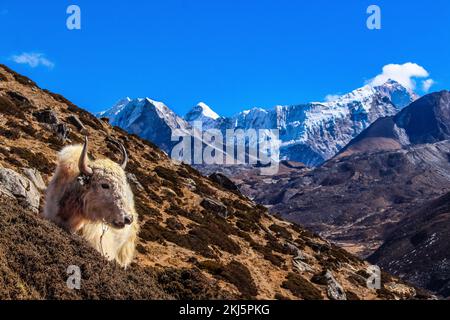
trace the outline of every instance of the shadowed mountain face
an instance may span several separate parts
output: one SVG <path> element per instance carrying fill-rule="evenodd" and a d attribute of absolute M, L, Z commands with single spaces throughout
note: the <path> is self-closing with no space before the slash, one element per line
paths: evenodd
<path fill-rule="evenodd" d="M 348 144 L 340 153 L 337 157 L 367 151 L 372 152 L 378 150 L 391 150 L 400 149 L 405 146 L 430 143 L 446 140 L 450 138 L 450 91 L 442 91 L 427 95 L 417 100 L 394 116 L 379 119 Z"/>
<path fill-rule="evenodd" d="M 450 297 L 450 243 L 449 239 L 450 231 L 450 194 L 447 194 L 437 199 L 430 201 L 401 221 L 398 225 L 389 235 L 384 244 L 368 259 L 388 270 L 392 273 L 401 277 L 411 282 L 434 291 L 443 296 Z"/>
<path fill-rule="evenodd" d="M 382 289 L 374 291 L 366 287 L 365 276 L 368 264 L 329 242 L 289 222 L 269 215 L 266 208 L 259 206 L 237 192 L 229 181 L 219 176 L 206 178 L 189 166 L 172 162 L 167 155 L 153 144 L 119 129 L 79 108 L 61 96 L 39 88 L 35 83 L 4 66 L 0 66 L 0 298 L 34 299 L 174 299 L 252 298 L 263 299 L 329 299 L 337 297 L 329 291 L 338 284 L 344 288 L 340 298 L 357 299 L 384 299 L 424 297 L 418 290 L 390 276 L 385 277 Z M 115 161 L 121 160 L 111 140 L 122 142 L 128 151 L 130 157 L 126 172 L 133 192 L 141 226 L 135 262 L 126 271 L 106 260 L 77 235 L 71 235 L 39 216 L 44 190 L 56 165 L 56 154 L 64 145 L 82 143 L 85 135 L 89 136 L 91 158 L 108 157 Z M 83 280 L 81 290 L 68 290 L 66 283 L 66 270 L 70 263 L 80 267 Z M 334 275 L 333 282 L 318 282 L 313 280 L 328 271 Z"/>
<path fill-rule="evenodd" d="M 229 172 L 243 192 L 259 203 L 269 206 L 272 212 L 281 214 L 284 218 L 299 223 L 344 246 L 349 250 L 362 256 L 372 253 L 383 241 L 385 236 L 402 219 L 419 205 L 450 190 L 450 142 L 445 141 L 432 144 L 422 145 L 400 150 L 358 154 L 331 160 L 319 168 L 286 168 L 282 165 L 279 174 L 271 177 L 260 177 L 256 169 Z"/>

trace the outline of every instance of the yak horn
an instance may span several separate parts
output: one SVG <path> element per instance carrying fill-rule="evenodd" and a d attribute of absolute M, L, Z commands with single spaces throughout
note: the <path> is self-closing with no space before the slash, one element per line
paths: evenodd
<path fill-rule="evenodd" d="M 128 155 L 126 150 L 122 143 L 118 142 L 119 145 L 122 153 L 123 159 L 123 161 L 121 165 L 122 169 L 125 170 L 128 162 Z"/>
<path fill-rule="evenodd" d="M 85 137 L 85 141 L 83 147 L 82 152 L 80 156 L 79 163 L 79 170 L 81 173 L 89 176 L 93 174 L 93 170 L 88 166 L 88 154 L 87 156 L 88 148 L 88 139 L 86 135 Z"/>

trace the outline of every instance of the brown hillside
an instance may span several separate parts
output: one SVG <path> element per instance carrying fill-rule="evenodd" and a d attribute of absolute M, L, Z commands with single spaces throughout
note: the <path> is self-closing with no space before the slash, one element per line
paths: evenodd
<path fill-rule="evenodd" d="M 107 262 L 91 249 L 77 235 L 69 235 L 23 206 L 23 199 L 14 199 L 7 195 L 0 195 L 0 298 L 108 298 L 158 299 L 173 298 L 194 299 L 198 298 L 325 299 L 330 296 L 329 284 L 316 280 L 329 270 L 345 291 L 348 299 L 415 298 L 416 291 L 389 276 L 383 277 L 385 288 L 375 291 L 366 288 L 363 275 L 368 264 L 354 257 L 343 250 L 315 236 L 292 224 L 268 215 L 267 210 L 244 197 L 223 188 L 188 166 L 175 164 L 165 154 L 152 144 L 111 126 L 71 103 L 61 96 L 39 88 L 35 83 L 1 65 L 0 75 L 0 167 L 11 169 L 20 174 L 27 168 L 38 169 L 47 184 L 55 167 L 56 154 L 64 145 L 81 142 L 85 134 L 89 136 L 91 157 L 95 158 L 104 157 L 119 160 L 111 139 L 122 141 L 131 156 L 127 170 L 135 195 L 137 209 L 140 216 L 141 230 L 136 261 L 130 269 L 122 270 L 112 263 Z M 79 265 L 82 270 L 83 283 L 81 291 L 72 291 L 65 288 L 66 269 L 69 264 Z M 75 120 L 74 115 L 81 121 L 82 126 Z M 65 142 L 60 136 L 67 136 Z"/>

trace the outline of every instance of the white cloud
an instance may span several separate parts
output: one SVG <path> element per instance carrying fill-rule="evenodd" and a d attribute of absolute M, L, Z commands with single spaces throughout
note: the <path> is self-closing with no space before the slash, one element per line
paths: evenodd
<path fill-rule="evenodd" d="M 415 63 L 408 62 L 404 64 L 389 64 L 384 66 L 381 73 L 374 78 L 368 81 L 368 85 L 377 86 L 384 84 L 387 80 L 391 79 L 396 81 L 405 87 L 415 91 L 416 85 L 414 78 L 428 78 L 429 74 L 427 70 L 423 67 Z"/>
<path fill-rule="evenodd" d="M 428 92 L 430 90 L 431 86 L 432 86 L 436 83 L 435 82 L 434 80 L 430 78 L 431 79 L 429 79 L 422 81 L 422 89 L 424 92 Z"/>
<path fill-rule="evenodd" d="M 11 58 L 13 61 L 19 64 L 26 64 L 30 66 L 31 68 L 35 68 L 39 66 L 43 66 L 48 68 L 52 68 L 54 67 L 54 63 L 45 57 L 45 55 L 41 53 L 23 53 L 19 55 L 13 55 Z"/>
<path fill-rule="evenodd" d="M 334 94 L 329 94 L 325 96 L 325 101 L 327 102 L 331 102 L 336 100 L 340 98 L 340 95 Z"/>

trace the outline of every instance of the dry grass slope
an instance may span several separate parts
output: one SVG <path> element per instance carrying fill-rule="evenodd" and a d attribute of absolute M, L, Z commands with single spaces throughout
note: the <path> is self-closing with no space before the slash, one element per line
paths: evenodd
<path fill-rule="evenodd" d="M 368 264 L 295 225 L 288 223 L 268 214 L 266 208 L 257 205 L 241 195 L 225 189 L 187 165 L 174 164 L 165 154 L 152 144 L 94 117 L 61 96 L 39 88 L 35 83 L 0 65 L 0 165 L 20 173 L 25 168 L 33 167 L 41 172 L 45 182 L 48 182 L 55 167 L 56 151 L 68 143 L 81 143 L 85 134 L 89 136 L 91 158 L 108 157 L 118 161 L 118 155 L 110 146 L 112 140 L 122 141 L 130 155 L 128 171 L 142 225 L 135 264 L 125 271 L 104 260 L 81 239 L 75 235 L 70 235 L 20 207 L 10 199 L 1 198 L 0 206 L 0 296 L 5 298 L 106 299 L 126 298 L 141 299 L 218 299 L 222 298 L 295 299 L 326 298 L 326 286 L 315 284 L 307 279 L 330 268 L 344 289 L 353 293 L 353 298 L 368 299 L 381 298 L 377 293 L 347 280 L 355 272 L 366 269 Z M 69 129 L 68 140 L 64 142 L 55 135 L 54 128 L 37 120 L 35 113 L 51 109 L 59 121 Z M 84 277 L 81 291 L 69 291 L 65 284 L 67 265 L 80 265 Z M 211 199 L 226 207 L 227 218 L 218 215 L 216 211 L 200 205 L 206 199 Z M 309 270 L 299 270 L 294 261 L 300 249 Z M 85 125 L 86 131 L 81 133 L 71 120 L 74 115 Z"/>

